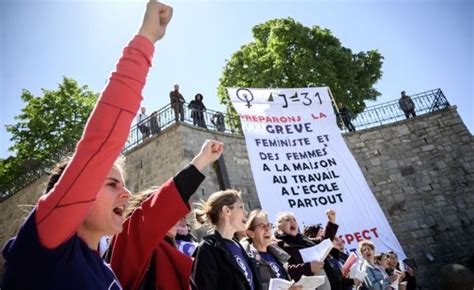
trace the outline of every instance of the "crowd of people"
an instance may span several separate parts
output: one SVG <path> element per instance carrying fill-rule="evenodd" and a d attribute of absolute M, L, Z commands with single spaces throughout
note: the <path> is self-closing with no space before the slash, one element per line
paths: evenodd
<path fill-rule="evenodd" d="M 212 128 L 220 132 L 225 132 L 225 116 L 220 112 L 215 112 L 211 114 L 206 118 L 206 107 L 203 101 L 204 96 L 200 93 L 197 93 L 192 101 L 188 104 L 187 108 L 193 125 L 201 128 L 208 129 L 206 122 L 206 119 L 212 124 Z M 137 117 L 137 127 L 141 134 L 143 141 L 149 137 L 161 132 L 162 125 L 162 117 L 158 111 L 154 111 L 150 116 L 146 115 L 146 107 L 141 107 L 140 112 Z M 170 92 L 170 106 L 174 114 L 174 122 L 184 122 L 186 119 L 186 113 L 184 105 L 186 104 L 186 100 L 180 92 L 178 83 L 174 85 L 174 90 Z"/>
<path fill-rule="evenodd" d="M 22 225 L 16 236 L 7 242 L 3 250 L 5 263 L 2 289 L 255 289 L 268 289 L 271 278 L 297 280 L 303 276 L 324 276 L 324 283 L 318 289 L 346 290 L 355 287 L 359 289 L 416 289 L 413 270 L 401 266 L 395 253 L 375 255 L 374 245 L 369 241 L 361 242 L 359 248 L 361 259 L 360 270 L 368 274 L 363 280 L 353 279 L 341 268 L 348 256 L 343 241 L 337 237 L 336 211 L 327 210 L 327 226 L 318 225 L 308 226 L 301 232 L 294 213 L 284 212 L 277 217 L 274 228 L 265 211 L 255 210 L 248 214 L 240 193 L 232 189 L 215 192 L 192 211 L 196 221 L 213 229 L 198 243 L 185 216 L 191 211 L 189 200 L 203 181 L 205 168 L 220 158 L 224 151 L 224 144 L 214 140 L 206 140 L 196 155 L 187 166 L 160 186 L 132 195 L 125 185 L 125 170 L 120 153 L 127 139 L 131 123 L 140 107 L 141 95 L 154 51 L 153 44 L 163 37 L 172 15 L 172 7 L 150 0 L 139 32 L 125 48 L 116 68 L 90 116 L 81 138 L 72 157 L 56 168 L 47 185 L 46 190 Z M 323 261 L 304 262 L 299 250 L 316 245 L 326 239 L 332 240 L 334 247 Z M 179 93 L 179 86 L 175 86 L 172 104 L 177 118 L 183 118 L 183 98 Z M 200 114 L 205 110 L 202 95 L 197 94 L 193 104 L 197 127 L 206 125 L 200 121 Z M 109 246 L 102 257 L 104 237 Z M 146 118 L 146 110 L 141 107 L 142 118 Z M 303 289 L 300 285 L 289 289 Z"/>

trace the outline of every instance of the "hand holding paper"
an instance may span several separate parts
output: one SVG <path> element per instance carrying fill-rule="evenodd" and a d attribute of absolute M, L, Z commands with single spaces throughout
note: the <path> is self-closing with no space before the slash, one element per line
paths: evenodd
<path fill-rule="evenodd" d="M 401 276 L 403 273 L 397 270 L 395 270 L 394 273 L 395 274 L 389 277 L 395 276 L 395 280 L 392 282 L 390 286 L 394 289 L 398 289 L 399 284 Z"/>
<path fill-rule="evenodd" d="M 350 273 L 349 278 L 352 279 L 357 279 L 361 281 L 365 280 L 364 279 L 367 275 L 367 273 L 365 272 L 360 271 L 360 267 L 361 261 L 359 260 L 357 260 L 357 262 L 353 264 L 353 265 L 350 269 Z"/>
<path fill-rule="evenodd" d="M 333 247 L 333 244 L 330 239 L 325 239 L 319 244 L 315 246 L 307 248 L 301 249 L 300 252 L 302 258 L 305 263 L 314 261 L 318 261 L 322 262 L 326 258 L 330 251 Z"/>
<path fill-rule="evenodd" d="M 353 252 L 351 252 L 349 256 L 343 266 L 341 270 L 343 275 L 345 276 L 349 273 L 352 266 L 356 263 L 358 258 L 356 254 Z"/>

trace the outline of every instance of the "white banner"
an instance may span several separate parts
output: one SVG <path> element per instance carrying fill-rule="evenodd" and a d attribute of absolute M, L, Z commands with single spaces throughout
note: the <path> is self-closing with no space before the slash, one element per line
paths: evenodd
<path fill-rule="evenodd" d="M 269 213 L 270 220 L 274 221 L 278 211 L 293 211 L 302 229 L 304 225 L 321 223 L 325 225 L 327 218 L 325 214 L 326 210 L 331 208 L 337 211 L 338 234 L 346 243 L 347 250 L 355 250 L 359 241 L 366 239 L 371 240 L 376 246 L 376 252 L 396 251 L 402 260 L 406 257 L 399 243 L 373 194 L 370 189 L 358 165 L 348 148 L 337 125 L 331 102 L 329 88 L 269 89 L 227 88 L 232 102 L 240 117 L 256 188 L 263 209 Z"/>

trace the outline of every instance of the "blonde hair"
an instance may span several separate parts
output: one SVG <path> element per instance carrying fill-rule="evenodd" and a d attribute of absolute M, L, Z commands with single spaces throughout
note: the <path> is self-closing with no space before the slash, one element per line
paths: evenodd
<path fill-rule="evenodd" d="M 287 217 L 291 217 L 295 219 L 296 221 L 296 218 L 293 212 L 286 211 L 284 212 L 278 212 L 276 220 L 277 227 L 279 230 L 283 220 L 284 219 Z"/>
<path fill-rule="evenodd" d="M 211 194 L 207 201 L 203 201 L 194 204 L 198 207 L 194 211 L 196 221 L 200 224 L 210 223 L 216 226 L 220 219 L 220 213 L 223 207 L 226 206 L 230 207 L 239 201 L 242 201 L 240 192 L 230 189 L 229 190 L 219 191 Z"/>
<path fill-rule="evenodd" d="M 364 246 L 368 246 L 369 247 L 373 250 L 375 250 L 375 246 L 374 243 L 368 240 L 362 240 L 364 241 L 360 241 L 358 245 L 358 250 L 361 255 L 362 253 L 362 249 Z"/>

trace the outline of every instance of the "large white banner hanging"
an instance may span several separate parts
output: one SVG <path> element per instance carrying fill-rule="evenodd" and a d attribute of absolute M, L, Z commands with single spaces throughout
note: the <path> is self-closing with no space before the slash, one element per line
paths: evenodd
<path fill-rule="evenodd" d="M 348 250 L 355 250 L 359 240 L 368 239 L 375 243 L 377 252 L 396 251 L 401 259 L 406 257 L 399 243 L 354 158 L 348 148 L 337 125 L 331 101 L 329 88 L 272 89 L 227 88 L 232 102 L 240 117 L 258 195 L 263 209 L 269 213 L 270 219 L 274 219 L 277 213 L 283 211 L 293 211 L 301 226 L 307 224 L 325 223 L 327 219 L 325 215 L 326 210 L 331 208 L 337 210 L 338 236 L 345 240 Z"/>

